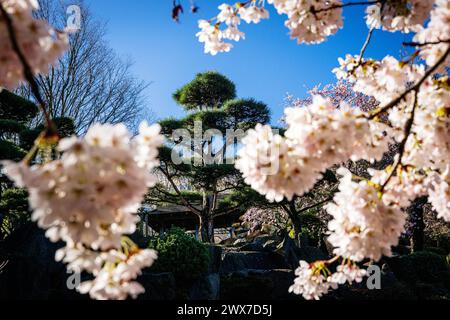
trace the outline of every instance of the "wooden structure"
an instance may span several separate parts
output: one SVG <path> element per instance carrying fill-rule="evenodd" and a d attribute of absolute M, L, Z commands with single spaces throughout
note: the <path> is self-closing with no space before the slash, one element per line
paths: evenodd
<path fill-rule="evenodd" d="M 145 224 L 153 230 L 161 234 L 166 230 L 173 226 L 179 227 L 189 231 L 193 231 L 197 234 L 199 227 L 199 218 L 186 207 L 173 205 L 173 206 L 150 208 L 144 208 L 142 215 Z M 214 229 L 222 229 L 229 228 L 236 222 L 242 214 L 238 212 L 234 214 L 225 215 L 214 218 Z"/>

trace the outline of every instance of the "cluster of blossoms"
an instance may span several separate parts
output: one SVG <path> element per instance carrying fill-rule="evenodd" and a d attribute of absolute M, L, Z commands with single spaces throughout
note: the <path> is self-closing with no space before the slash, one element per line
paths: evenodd
<path fill-rule="evenodd" d="M 326 206 L 327 211 L 333 218 L 329 223 L 328 228 L 330 232 L 328 240 L 334 247 L 335 254 L 351 260 L 359 262 L 366 258 L 377 261 L 383 256 L 391 256 L 391 246 L 398 245 L 398 240 L 404 229 L 404 225 L 406 220 L 406 216 L 399 207 L 389 203 L 385 203 L 384 197 L 380 196 L 380 191 L 376 184 L 365 181 L 356 182 L 352 181 L 352 173 L 346 169 L 342 168 L 337 172 L 344 177 L 340 180 L 339 191 L 334 198 L 334 203 L 331 203 Z"/>
<path fill-rule="evenodd" d="M 297 39 L 298 44 L 305 43 L 311 44 L 323 42 L 327 37 L 336 33 L 343 26 L 341 0 L 328 0 L 324 1 L 310 0 L 299 1 L 291 0 L 268 0 L 268 3 L 273 4 L 279 14 L 286 14 L 288 18 L 284 25 L 290 30 L 290 35 L 292 39 Z"/>
<path fill-rule="evenodd" d="M 340 67 L 333 69 L 333 72 L 339 80 L 345 80 L 353 84 L 353 90 L 368 96 L 372 96 L 382 104 L 389 102 L 400 95 L 406 88 L 408 84 L 417 81 L 423 74 L 425 70 L 423 66 L 406 64 L 391 56 L 387 56 L 380 61 L 369 59 L 364 59 L 358 56 L 347 55 L 345 59 L 339 58 Z"/>
<path fill-rule="evenodd" d="M 374 160 L 380 159 L 387 150 L 390 142 L 384 133 L 389 128 L 381 123 L 368 121 L 359 109 L 355 109 L 344 103 L 337 109 L 330 99 L 314 95 L 312 104 L 303 108 L 287 108 L 285 114 L 285 120 L 288 126 L 285 137 L 272 133 L 270 126 L 264 126 L 258 125 L 254 130 L 250 130 L 247 136 L 242 140 L 243 146 L 239 151 L 236 166 L 242 173 L 245 181 L 271 201 L 280 201 L 284 198 L 292 199 L 295 194 L 300 196 L 313 187 L 316 182 L 321 178 L 321 173 L 331 166 L 349 159 L 355 160 L 360 159 Z"/>
<path fill-rule="evenodd" d="M 58 261 L 62 259 L 74 270 L 91 272 L 97 277 L 94 281 L 82 285 L 80 289 L 85 293 L 88 287 L 92 298 L 124 298 L 129 294 L 133 296 L 144 289 L 138 284 L 129 281 L 136 277 L 142 267 L 150 266 L 156 257 L 155 251 L 140 250 L 124 240 L 124 235 L 134 233 L 139 218 L 136 213 L 148 188 L 154 185 L 155 179 L 150 171 L 157 165 L 158 147 L 162 144 L 163 138 L 159 133 L 160 129 L 159 125 L 148 126 L 144 121 L 140 126 L 138 135 L 132 139 L 124 124 L 112 125 L 93 125 L 83 138 L 73 137 L 62 139 L 57 146 L 62 155 L 60 159 L 30 166 L 24 162 L 16 163 L 8 161 L 3 162 L 6 173 L 19 187 L 26 187 L 29 193 L 29 202 L 33 211 L 32 218 L 42 228 L 46 229 L 46 236 L 53 242 L 63 240 L 67 246 L 57 254 Z"/>
<path fill-rule="evenodd" d="M 283 211 L 273 209 L 249 208 L 241 218 L 244 225 L 248 226 L 250 234 L 258 230 L 270 232 L 277 232 L 286 229 L 288 225 L 289 219 L 288 215 Z"/>
<path fill-rule="evenodd" d="M 426 28 L 422 27 L 416 34 L 413 40 L 420 44 L 422 44 L 420 48 L 420 54 L 428 66 L 432 66 L 436 64 L 440 58 L 444 55 L 449 45 L 450 37 L 450 26 L 449 22 L 450 18 L 450 7 L 447 0 L 436 0 L 435 7 L 431 12 L 430 19 Z M 449 65 L 450 57 L 447 58 L 438 71 L 445 72 L 444 67 Z"/>
<path fill-rule="evenodd" d="M 298 1 L 296 0 L 268 0 L 268 3 L 273 5 L 279 14 L 283 14 L 287 15 L 288 19 L 285 23 L 286 27 L 290 30 L 290 35 L 292 39 L 297 39 L 298 43 L 319 43 L 324 41 L 327 37 L 336 33 L 343 26 L 342 11 L 342 2 L 339 0 L 329 0 L 325 1 L 309 0 Z M 233 6 L 224 3 L 218 7 L 220 12 L 215 18 L 218 22 L 214 24 L 206 20 L 199 20 L 199 28 L 202 30 L 196 34 L 200 42 L 205 43 L 205 53 L 210 53 L 215 56 L 218 52 L 227 52 L 231 50 L 232 44 L 222 41 L 226 39 L 237 41 L 246 37 L 244 33 L 239 30 L 238 26 L 242 20 L 248 23 L 258 23 L 263 19 L 267 19 L 269 16 L 268 12 L 264 7 L 264 1 L 259 1 L 259 5 L 257 5 L 258 0 L 251 0 L 245 3 L 238 2 Z M 224 31 L 219 28 L 220 23 L 224 23 L 228 26 Z"/>
<path fill-rule="evenodd" d="M 0 0 L 0 5 L 11 21 L 18 47 L 20 48 L 33 73 L 46 73 L 50 64 L 54 62 L 66 49 L 68 45 L 67 33 L 57 31 L 50 26 L 46 21 L 38 20 L 33 17 L 33 10 L 39 9 L 38 0 Z M 0 82 L 1 86 L 12 89 L 18 85 L 24 78 L 23 66 L 10 40 L 10 34 L 5 16 L 0 12 Z"/>
<path fill-rule="evenodd" d="M 267 19 L 269 15 L 267 10 L 264 7 L 256 5 L 256 0 L 251 0 L 247 4 L 237 3 L 233 6 L 226 4 L 222 4 L 218 7 L 220 11 L 216 18 L 218 22 L 212 25 L 210 21 L 204 20 L 199 20 L 198 24 L 201 31 L 196 34 L 200 42 L 204 43 L 204 52 L 215 56 L 218 52 L 229 52 L 233 45 L 223 40 L 231 40 L 238 41 L 245 38 L 245 34 L 237 28 L 242 20 L 248 23 L 258 23 L 263 19 Z M 223 30 L 220 29 L 220 23 L 224 23 L 227 27 Z"/>
<path fill-rule="evenodd" d="M 367 7 L 366 12 L 366 22 L 369 28 L 383 29 L 391 32 L 400 31 L 406 33 L 411 32 L 416 32 L 420 30 L 424 22 L 428 17 L 433 5 L 434 0 L 409 0 L 407 1 L 383 1 Z"/>
<path fill-rule="evenodd" d="M 389 256 L 403 231 L 406 219 L 404 211 L 417 197 L 426 195 L 440 218 L 450 222 L 450 97 L 448 71 L 450 56 L 450 7 L 447 0 L 425 1 L 406 1 L 381 1 L 368 7 L 366 20 L 369 28 L 381 28 L 388 31 L 417 32 L 410 45 L 417 47 L 417 53 L 405 62 L 389 56 L 379 60 L 363 58 L 365 47 L 370 40 L 371 31 L 360 56 L 347 55 L 344 59 L 339 59 L 340 66 L 333 70 L 339 80 L 350 84 L 355 92 L 375 99 L 374 103 L 378 108 L 365 113 L 341 103 L 317 96 L 295 108 L 288 108 L 285 113 L 286 132 L 284 136 L 272 133 L 270 126 L 259 125 L 244 138 L 236 166 L 242 172 L 246 182 L 273 202 L 303 194 L 312 188 L 325 169 L 348 160 L 379 160 L 393 143 L 399 147 L 391 165 L 383 170 L 368 169 L 371 179 L 356 178 L 346 169 L 337 170 L 342 177 L 338 193 L 326 208 L 332 219 L 329 223 L 329 241 L 334 247 L 334 253 L 346 261 L 360 262 L 366 259 L 378 260 L 383 256 Z M 310 1 L 268 0 L 282 13 L 287 13 L 290 19 L 287 24 L 293 28 L 291 35 L 301 42 L 320 42 L 341 27 L 341 3 L 337 1 Z M 308 299 L 317 299 L 338 284 L 361 279 L 365 271 L 341 266 L 333 274 L 326 268 L 327 262 L 301 263 L 295 283 L 289 290 Z M 424 64 L 413 64 L 415 56 L 424 60 Z M 335 11 L 334 15 L 328 14 L 318 18 L 322 13 Z M 423 26 L 429 16 L 428 24 Z"/>
<path fill-rule="evenodd" d="M 330 289 L 336 289 L 340 285 L 347 283 L 352 284 L 353 282 L 360 283 L 366 274 L 366 270 L 360 268 L 350 261 L 346 263 L 339 265 L 334 273 L 331 273 L 327 266 L 328 262 L 324 261 L 320 261 L 310 264 L 302 260 L 295 272 L 296 277 L 293 285 L 289 288 L 289 292 L 302 295 L 305 299 L 310 300 L 314 299 L 319 300 L 322 295 L 327 294 Z"/>

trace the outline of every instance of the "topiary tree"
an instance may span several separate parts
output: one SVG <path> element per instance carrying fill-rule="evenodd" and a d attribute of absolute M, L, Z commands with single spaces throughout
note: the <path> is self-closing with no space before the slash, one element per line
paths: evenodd
<path fill-rule="evenodd" d="M 18 188 L 9 188 L 4 190 L 1 194 L 0 201 L 0 213 L 2 214 L 3 218 L 0 225 L 0 240 L 2 240 L 16 229 L 22 225 L 30 220 L 30 212 L 28 204 L 28 194 L 26 190 Z"/>
<path fill-rule="evenodd" d="M 21 160 L 26 153 L 24 149 L 20 147 L 19 134 L 26 129 L 27 123 L 37 115 L 38 109 L 36 105 L 5 89 L 2 90 L 0 90 L 0 160 L 10 159 L 11 160 Z"/>
<path fill-rule="evenodd" d="M 247 192 L 255 193 L 245 185 L 241 175 L 234 166 L 234 162 L 230 160 L 234 155 L 239 133 L 252 127 L 259 122 L 267 123 L 270 118 L 269 110 L 265 104 L 252 99 L 236 99 L 235 86 L 232 81 L 218 73 L 212 71 L 198 74 L 192 81 L 185 85 L 174 93 L 174 99 L 189 113 L 182 119 L 166 119 L 159 122 L 169 142 L 160 152 L 161 165 L 158 169 L 161 176 L 161 182 L 151 190 L 146 198 L 146 202 L 155 205 L 182 205 L 198 217 L 201 237 L 204 242 L 213 242 L 214 219 L 220 216 L 234 214 L 239 215 L 244 212 L 251 204 L 246 196 Z M 181 141 L 172 135 L 177 129 L 181 129 L 191 137 L 196 137 L 200 131 L 201 138 L 192 143 L 190 139 L 186 141 Z M 173 162 L 173 156 L 179 153 L 181 149 L 189 152 L 183 154 L 181 162 Z M 216 134 L 209 136 L 202 134 L 209 129 L 214 129 Z M 237 135 L 231 138 L 226 135 L 231 129 Z"/>
<path fill-rule="evenodd" d="M 210 71 L 202 73 L 198 73 L 192 81 L 175 91 L 173 97 L 177 103 L 184 107 L 187 110 L 200 110 L 214 108 L 220 108 L 225 102 L 235 98 L 236 96 L 236 89 L 234 83 L 226 77 L 215 71 Z"/>

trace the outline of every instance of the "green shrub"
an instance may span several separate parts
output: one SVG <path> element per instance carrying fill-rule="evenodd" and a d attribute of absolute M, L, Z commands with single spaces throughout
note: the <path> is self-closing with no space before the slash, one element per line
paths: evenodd
<path fill-rule="evenodd" d="M 160 272 L 172 272 L 177 280 L 187 281 L 196 279 L 207 272 L 210 258 L 208 247 L 185 233 L 182 229 L 173 227 L 169 230 L 160 238 L 158 237 L 150 240 L 149 247 L 158 251 L 158 258 L 152 268 L 153 271 Z"/>

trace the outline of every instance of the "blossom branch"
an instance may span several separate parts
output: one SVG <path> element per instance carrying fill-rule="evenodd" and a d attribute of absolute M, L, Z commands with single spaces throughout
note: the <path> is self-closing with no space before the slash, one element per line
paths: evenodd
<path fill-rule="evenodd" d="M 161 165 L 160 167 L 157 168 L 164 174 L 171 185 L 174 189 L 177 194 L 180 198 L 181 202 L 194 213 L 199 214 L 202 212 L 190 204 L 182 194 L 175 182 L 173 180 L 171 176 L 168 171 L 168 169 L 166 170 L 163 169 Z"/>
<path fill-rule="evenodd" d="M 4 19 L 8 32 L 11 43 L 13 49 L 17 55 L 22 66 L 25 78 L 30 85 L 30 88 L 33 94 L 37 101 L 40 108 L 43 113 L 45 119 L 46 125 L 46 131 L 45 136 L 49 137 L 53 137 L 57 136 L 57 131 L 49 113 L 46 108 L 45 103 L 40 93 L 38 85 L 34 77 L 32 69 L 29 64 L 24 55 L 18 43 L 12 20 L 8 13 L 6 11 L 2 4 L 0 4 L 0 10 L 1 14 Z"/>
<path fill-rule="evenodd" d="M 398 160 L 397 160 L 395 165 L 387 178 L 381 187 L 380 191 L 383 192 L 389 182 L 392 178 L 396 172 L 398 168 L 400 168 L 402 164 L 402 160 L 406 149 L 406 144 L 408 140 L 411 133 L 412 127 L 414 123 L 415 113 L 418 103 L 417 99 L 418 89 L 414 90 L 413 107 L 410 116 L 405 125 L 404 132 L 405 135 L 399 146 L 399 151 Z"/>
<path fill-rule="evenodd" d="M 420 43 L 421 42 L 402 42 L 403 46 L 409 46 L 420 47 L 430 45 L 435 45 L 445 43 L 449 43 L 450 45 L 450 39 L 446 39 L 448 40 L 429 41 L 424 42 Z"/>
<path fill-rule="evenodd" d="M 362 59 L 367 48 L 370 42 L 374 30 L 373 26 L 369 31 L 365 41 L 362 48 L 361 49 L 359 56 L 358 62 L 356 67 L 357 67 L 361 64 L 362 60 Z"/>
<path fill-rule="evenodd" d="M 417 91 L 422 84 L 429 76 L 433 74 L 434 71 L 438 69 L 438 68 L 446 59 L 450 52 L 450 45 L 446 51 L 432 67 L 427 70 L 423 76 L 417 83 L 410 87 L 406 90 L 399 96 L 386 105 L 378 109 L 371 113 L 368 117 L 369 120 L 373 119 L 382 113 L 390 109 L 395 106 L 402 101 L 403 101 L 408 94 L 413 91 Z"/>
<path fill-rule="evenodd" d="M 369 1 L 351 2 L 343 4 L 339 4 L 333 5 L 329 7 L 324 8 L 317 10 L 316 11 L 314 7 L 311 8 L 311 12 L 314 14 L 326 11 L 342 8 L 351 6 L 364 5 L 371 5 L 384 2 L 383 0 L 377 0 L 373 1 Z"/>

